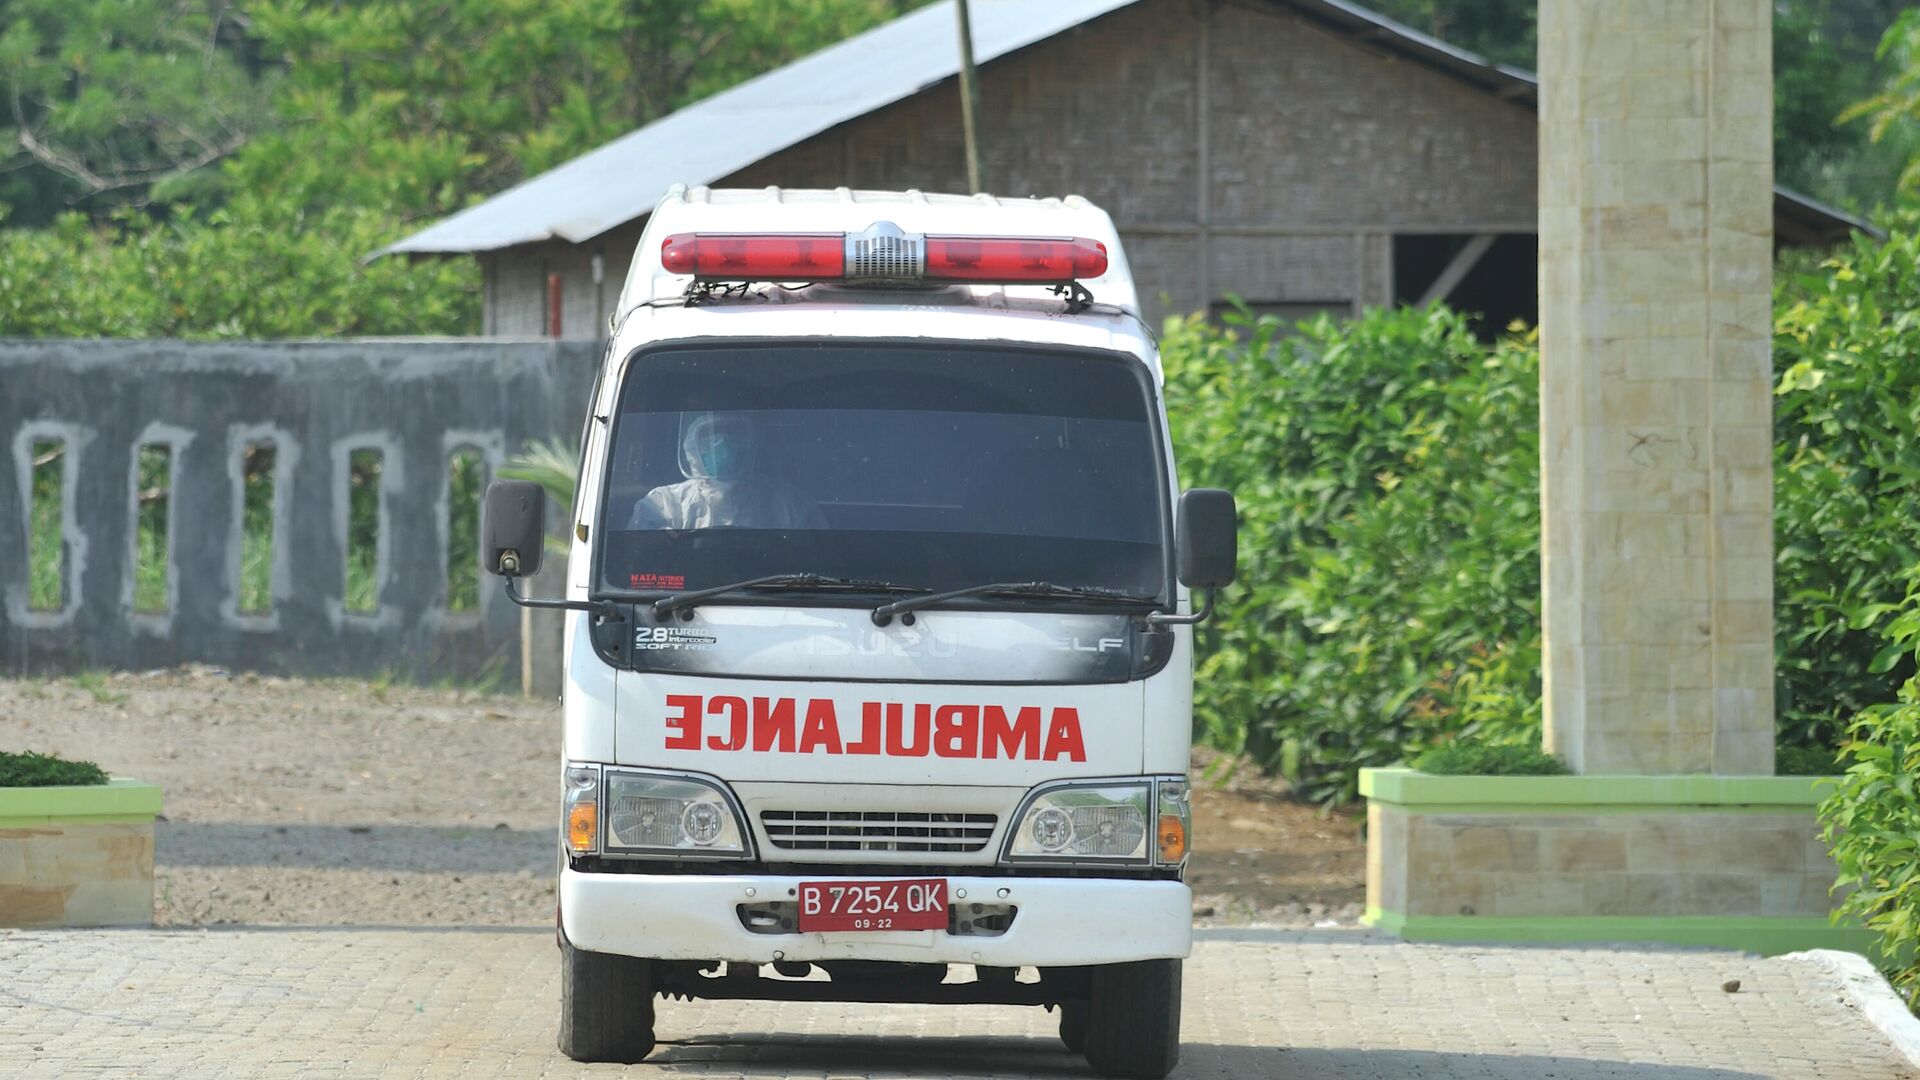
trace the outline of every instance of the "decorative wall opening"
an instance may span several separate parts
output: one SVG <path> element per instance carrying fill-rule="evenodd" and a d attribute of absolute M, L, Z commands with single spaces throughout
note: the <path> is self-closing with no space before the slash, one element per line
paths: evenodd
<path fill-rule="evenodd" d="M 137 449 L 135 462 L 136 478 L 134 488 L 133 609 L 142 613 L 166 613 L 171 606 L 170 557 L 173 448 L 166 444 L 144 444 Z"/>
<path fill-rule="evenodd" d="M 455 449 L 449 456 L 447 475 L 447 511 L 445 565 L 447 609 L 451 612 L 472 612 L 479 608 L 481 573 L 479 565 L 479 533 L 482 497 L 488 479 L 485 455 L 477 448 L 466 446 Z"/>
<path fill-rule="evenodd" d="M 66 441 L 59 439 L 35 439 L 30 444 L 29 566 L 30 570 L 29 609 L 54 612 L 63 609 L 67 601 L 67 568 L 68 554 L 63 521 L 67 482 L 66 469 Z"/>
<path fill-rule="evenodd" d="M 385 455 L 378 449 L 355 449 L 349 454 L 348 485 L 348 522 L 347 526 L 344 593 L 346 611 L 371 614 L 379 608 L 381 558 L 381 477 Z"/>
<path fill-rule="evenodd" d="M 242 517 L 237 610 L 243 614 L 268 614 L 273 608 L 272 585 L 276 523 L 277 446 L 270 442 L 252 442 L 241 450 Z"/>

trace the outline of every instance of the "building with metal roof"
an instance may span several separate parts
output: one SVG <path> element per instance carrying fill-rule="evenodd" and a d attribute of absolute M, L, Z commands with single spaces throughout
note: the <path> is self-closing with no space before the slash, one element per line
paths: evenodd
<path fill-rule="evenodd" d="M 972 0 L 988 187 L 1003 195 L 1083 194 L 1111 211 L 1126 241 L 1149 314 L 1208 309 L 1237 296 L 1258 310 L 1294 315 L 1445 298 L 1499 323 L 1535 315 L 1536 79 L 1446 44 L 1344 0 Z M 966 190 L 958 101 L 955 10 L 944 0 L 688 106 L 391 245 L 378 254 L 478 256 L 485 284 L 483 333 L 601 337 L 646 217 L 672 184 Z M 1775 235 L 1778 245 L 1829 245 L 1866 224 L 1785 189 L 1775 189 Z"/>

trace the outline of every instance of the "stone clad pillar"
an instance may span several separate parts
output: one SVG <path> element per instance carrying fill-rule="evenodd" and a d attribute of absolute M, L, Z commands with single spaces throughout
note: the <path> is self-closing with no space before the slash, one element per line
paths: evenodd
<path fill-rule="evenodd" d="M 1767 0 L 1541 0 L 1539 7 L 1542 474 L 1546 745 L 1579 772 L 1769 774 L 1773 771 L 1770 282 L 1772 251 L 1771 15 Z"/>

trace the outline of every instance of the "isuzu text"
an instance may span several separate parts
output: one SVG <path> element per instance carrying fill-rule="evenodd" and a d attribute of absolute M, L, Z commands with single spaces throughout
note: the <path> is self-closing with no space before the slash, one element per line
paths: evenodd
<path fill-rule="evenodd" d="M 563 598 L 528 599 L 515 580 L 538 572 L 547 530 L 545 499 L 537 484 L 496 481 L 485 499 L 482 559 L 521 604 L 567 608 L 557 934 L 562 956 L 561 1049 L 577 1060 L 639 1061 L 652 1049 L 655 998 L 1029 1004 L 1058 1011 L 1060 1037 L 1104 1076 L 1161 1078 L 1178 1060 L 1182 962 L 1191 945 L 1188 780 L 1194 630 L 1235 572 L 1235 506 L 1226 491 L 1177 491 L 1156 349 L 1109 215 L 1079 198 L 1024 200 L 879 192 L 674 189 L 651 216 L 625 287 L 585 428 Z"/>

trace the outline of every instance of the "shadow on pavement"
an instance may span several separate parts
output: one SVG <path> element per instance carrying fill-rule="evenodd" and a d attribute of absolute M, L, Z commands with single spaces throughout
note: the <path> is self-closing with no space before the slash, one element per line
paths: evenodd
<path fill-rule="evenodd" d="M 694 1038 L 661 1044 L 647 1063 L 694 1076 L 710 1071 L 731 1076 L 780 1076 L 809 1071 L 864 1073 L 891 1070 L 936 1077 L 987 1075 L 1086 1077 L 1093 1075 L 1082 1059 L 1053 1039 L 990 1037 L 803 1037 L 780 1033 Z M 1184 1042 L 1174 1080 L 1217 1078 L 1237 1080 L 1623 1080 L 1767 1080 L 1764 1076 L 1740 1070 L 1548 1056 L 1457 1053 L 1392 1049 L 1255 1047 Z"/>
<path fill-rule="evenodd" d="M 155 825 L 155 861 L 157 866 L 271 866 L 474 873 L 526 871 L 540 876 L 553 873 L 558 842 L 557 830 L 446 826 L 345 825 L 199 823 L 167 821 Z"/>

